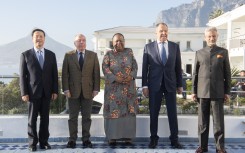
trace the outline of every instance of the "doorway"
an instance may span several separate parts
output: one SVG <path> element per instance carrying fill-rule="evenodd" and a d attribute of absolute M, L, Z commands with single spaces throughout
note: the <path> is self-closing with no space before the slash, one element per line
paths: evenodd
<path fill-rule="evenodd" d="M 186 67 L 186 73 L 188 73 L 192 75 L 192 64 L 187 64 Z"/>

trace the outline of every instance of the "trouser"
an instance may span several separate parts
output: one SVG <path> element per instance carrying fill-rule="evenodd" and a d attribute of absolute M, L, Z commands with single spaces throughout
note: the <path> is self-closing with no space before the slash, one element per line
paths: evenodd
<path fill-rule="evenodd" d="M 31 99 L 29 103 L 28 101 L 28 137 L 29 145 L 36 145 L 38 142 L 39 141 L 40 143 L 44 143 L 48 142 L 49 134 L 49 115 L 50 103 L 50 99 L 43 96 L 43 97 L 36 99 Z M 40 114 L 40 117 L 39 132 L 37 136 L 37 122 L 38 114 Z"/>
<path fill-rule="evenodd" d="M 214 99 L 206 98 L 202 98 L 199 100 L 198 109 L 198 130 L 199 140 L 199 144 L 201 147 L 206 148 L 208 145 L 209 130 L 210 116 L 210 107 L 211 107 L 213 115 L 213 125 L 214 137 L 216 145 L 217 150 L 224 149 L 224 108 L 223 110 L 224 99 L 222 98 Z"/>
<path fill-rule="evenodd" d="M 150 117 L 150 125 L 151 139 L 155 139 L 158 140 L 159 136 L 157 135 L 158 131 L 158 118 L 161 105 L 162 98 L 164 92 L 164 96 L 166 101 L 167 112 L 170 130 L 170 135 L 169 137 L 171 142 L 174 143 L 178 141 L 178 124 L 177 117 L 176 98 L 176 92 L 168 92 L 165 90 L 155 91 L 151 91 L 150 89 L 149 95 L 149 99 Z"/>
<path fill-rule="evenodd" d="M 69 118 L 68 122 L 69 128 L 70 137 L 69 140 L 71 141 L 75 141 L 77 140 L 78 126 L 78 119 L 79 111 L 81 111 L 82 119 L 82 141 L 84 141 L 89 140 L 90 136 L 91 119 L 92 103 L 93 102 L 92 100 L 84 99 L 83 95 L 76 99 L 72 98 L 70 98 L 68 99 L 69 111 Z"/>

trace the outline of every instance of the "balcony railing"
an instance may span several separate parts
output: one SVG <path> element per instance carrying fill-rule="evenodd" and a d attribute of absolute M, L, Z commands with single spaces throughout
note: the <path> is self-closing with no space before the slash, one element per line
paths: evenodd
<path fill-rule="evenodd" d="M 0 114 L 28 114 L 27 107 L 27 103 L 22 102 L 20 93 L 19 82 L 19 75 L 0 75 Z M 225 114 L 234 115 L 245 115 L 245 91 L 241 90 L 241 89 L 234 86 L 231 91 L 230 101 L 225 103 L 224 107 L 225 109 Z M 183 77 L 186 81 L 186 89 L 184 89 L 183 93 L 186 93 L 186 98 L 183 98 L 184 95 L 177 95 L 177 106 L 178 114 L 197 114 L 197 103 L 191 100 L 191 81 L 192 77 Z M 61 77 L 59 77 L 59 87 L 60 91 L 57 100 L 51 103 L 50 114 L 64 114 L 68 113 L 69 109 L 67 104 L 67 100 L 61 90 Z M 149 99 L 144 97 L 142 94 L 142 87 L 138 85 L 137 89 L 137 93 L 139 102 L 139 114 L 149 114 L 149 109 L 148 107 L 149 103 Z M 102 92 L 99 93 L 98 97 L 94 99 L 100 99 L 93 102 L 93 106 L 92 113 L 95 114 L 103 113 L 103 99 L 104 77 L 101 77 L 101 88 Z M 165 101 L 163 97 L 162 104 L 160 114 L 166 114 Z M 232 77 L 233 83 L 234 85 L 235 80 L 241 79 L 241 77 Z M 141 77 L 137 77 L 137 82 L 141 82 Z"/>

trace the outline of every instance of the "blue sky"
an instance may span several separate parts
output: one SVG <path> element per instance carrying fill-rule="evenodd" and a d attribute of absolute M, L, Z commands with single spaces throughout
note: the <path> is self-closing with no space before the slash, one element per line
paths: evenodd
<path fill-rule="evenodd" d="M 150 26 L 154 23 L 159 12 L 185 3 L 190 3 L 196 0 L 38 0 L 5 0 L 0 2 L 0 45 L 3 45 L 21 38 L 29 34 L 33 28 L 37 27 L 42 29 L 52 38 L 68 46 L 73 47 L 73 40 L 75 35 L 79 33 L 85 34 L 87 38 L 87 49 L 93 49 L 92 43 L 93 31 L 121 26 L 142 26 L 146 27 Z"/>

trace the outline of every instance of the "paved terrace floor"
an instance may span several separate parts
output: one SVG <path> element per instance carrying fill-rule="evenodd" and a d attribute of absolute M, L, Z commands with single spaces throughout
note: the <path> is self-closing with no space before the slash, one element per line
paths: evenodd
<path fill-rule="evenodd" d="M 38 148 L 37 153 L 195 153 L 195 149 L 199 146 L 197 142 L 182 142 L 184 149 L 172 149 L 169 143 L 167 142 L 159 142 L 158 147 L 155 149 L 149 149 L 148 146 L 148 142 L 134 142 L 133 145 L 125 145 L 122 143 L 118 143 L 118 145 L 114 147 L 108 146 L 107 142 L 99 141 L 92 141 L 93 145 L 93 149 L 87 148 L 86 149 L 82 147 L 82 142 L 77 141 L 77 148 L 73 149 L 70 149 L 66 148 L 66 142 L 50 142 L 52 149 L 50 150 L 42 150 Z M 28 144 L 26 143 L 1 143 L 0 146 L 0 153 L 28 153 Z M 228 153 L 245 153 L 245 143 L 227 143 L 226 145 L 226 149 Z M 211 142 L 208 147 L 209 151 L 208 153 L 215 153 L 215 145 Z"/>

